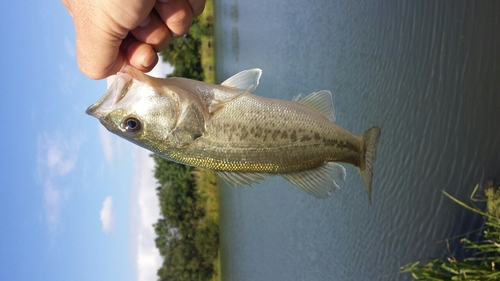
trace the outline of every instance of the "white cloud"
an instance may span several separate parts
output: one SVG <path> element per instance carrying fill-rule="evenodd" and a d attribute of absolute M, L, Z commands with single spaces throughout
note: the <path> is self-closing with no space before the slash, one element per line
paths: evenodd
<path fill-rule="evenodd" d="M 114 224 L 114 217 L 112 207 L 113 203 L 112 198 L 111 196 L 107 196 L 103 203 L 103 206 L 100 212 L 100 217 L 102 224 L 103 232 L 108 233 L 112 231 Z"/>
<path fill-rule="evenodd" d="M 160 212 L 158 200 L 156 193 L 156 181 L 154 177 L 154 162 L 149 152 L 139 147 L 134 147 L 133 155 L 134 157 L 134 168 L 131 192 L 131 208 L 130 239 L 132 264 L 136 271 L 138 281 L 148 280 L 157 280 L 157 270 L 162 266 L 162 259 L 156 247 L 155 242 L 156 235 L 154 231 L 153 224 L 157 222 Z"/>
<path fill-rule="evenodd" d="M 59 222 L 61 210 L 69 195 L 68 186 L 61 186 L 60 179 L 69 173 L 74 170 L 78 154 L 81 144 L 81 139 L 74 136 L 66 137 L 59 133 L 53 134 L 49 134 L 45 133 L 38 136 L 37 149 L 37 166 L 38 180 L 42 183 L 44 190 L 44 195 L 45 217 L 49 231 L 54 236 L 59 227 Z"/>
<path fill-rule="evenodd" d="M 167 75 L 172 73 L 174 69 L 173 66 L 168 63 L 162 61 L 161 57 L 160 56 L 160 60 L 156 66 L 149 72 L 147 74 L 154 77 L 161 78 L 165 78 L 166 76 Z"/>
<path fill-rule="evenodd" d="M 61 176 L 65 175 L 74 169 L 75 163 L 77 159 L 77 155 L 82 141 L 78 137 L 63 138 L 62 134 L 57 134 L 50 136 L 46 134 L 40 139 L 39 137 L 39 152 L 43 154 L 39 160 L 45 162 L 44 169 L 49 172 L 53 176 Z"/>
<path fill-rule="evenodd" d="M 99 123 L 98 125 L 99 131 L 99 135 L 101 143 L 105 157 L 108 163 L 112 163 L 113 161 L 114 154 L 113 137 L 111 133 L 103 126 Z"/>

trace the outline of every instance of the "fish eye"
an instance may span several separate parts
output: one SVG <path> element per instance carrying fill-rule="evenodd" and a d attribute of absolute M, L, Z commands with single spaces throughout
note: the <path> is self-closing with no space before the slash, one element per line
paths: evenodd
<path fill-rule="evenodd" d="M 133 117 L 129 117 L 125 119 L 122 126 L 123 126 L 126 131 L 129 132 L 133 133 L 138 132 L 141 128 L 141 124 L 139 120 L 137 118 Z"/>

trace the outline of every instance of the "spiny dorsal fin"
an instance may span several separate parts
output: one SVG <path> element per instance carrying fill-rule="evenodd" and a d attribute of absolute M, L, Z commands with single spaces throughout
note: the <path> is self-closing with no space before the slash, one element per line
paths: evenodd
<path fill-rule="evenodd" d="M 233 89 L 242 90 L 247 90 L 252 93 L 258 85 L 263 70 L 256 68 L 255 69 L 245 70 L 238 73 L 232 76 L 220 84 L 222 86 Z"/>
<path fill-rule="evenodd" d="M 321 91 L 312 93 L 300 100 L 299 101 L 300 95 L 294 98 L 293 100 L 310 107 L 320 112 L 332 122 L 335 122 L 335 117 L 334 110 L 332 102 L 332 95 L 330 91 L 326 90 Z"/>
<path fill-rule="evenodd" d="M 267 176 L 265 174 L 255 173 L 244 173 L 238 172 L 220 171 L 216 171 L 217 176 L 218 175 L 223 179 L 229 184 L 235 186 L 253 185 L 252 184 L 252 183 L 256 183 L 262 180 L 267 180 Z"/>
<path fill-rule="evenodd" d="M 339 181 L 345 181 L 346 172 L 344 167 L 342 165 L 332 162 L 328 162 L 321 166 L 315 169 L 300 172 L 281 174 L 284 178 L 304 191 L 318 198 L 327 198 L 334 192 L 340 189 L 339 185 L 336 183 Z"/>

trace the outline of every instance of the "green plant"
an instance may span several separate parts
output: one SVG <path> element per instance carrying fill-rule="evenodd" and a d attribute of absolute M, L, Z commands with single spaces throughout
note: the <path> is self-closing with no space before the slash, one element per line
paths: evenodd
<path fill-rule="evenodd" d="M 488 211 L 484 212 L 472 204 L 468 205 L 460 201 L 449 194 L 443 191 L 444 194 L 458 204 L 465 208 L 481 215 L 487 218 L 482 234 L 482 239 L 476 242 L 463 238 L 459 241 L 465 245 L 465 249 L 474 250 L 474 256 L 466 258 L 460 261 L 452 257 L 444 259 L 438 258 L 432 260 L 426 264 L 422 265 L 418 262 L 406 264 L 401 268 L 400 273 L 411 273 L 415 280 L 500 280 L 500 220 L 498 216 L 498 205 L 500 202 L 500 192 L 492 187 L 491 190 L 484 190 L 487 197 Z M 478 190 L 479 185 L 476 185 L 471 195 L 472 200 Z"/>

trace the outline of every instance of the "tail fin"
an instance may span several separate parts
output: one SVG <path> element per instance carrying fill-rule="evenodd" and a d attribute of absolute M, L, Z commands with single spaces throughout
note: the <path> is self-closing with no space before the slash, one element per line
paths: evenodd
<path fill-rule="evenodd" d="M 371 185 L 373 174 L 373 167 L 379 138 L 380 134 L 380 128 L 376 126 L 368 130 L 363 133 L 362 137 L 364 140 L 366 149 L 364 157 L 364 165 L 362 164 L 359 169 L 364 182 L 366 187 L 366 189 L 370 203 L 372 202 L 371 191 Z"/>

